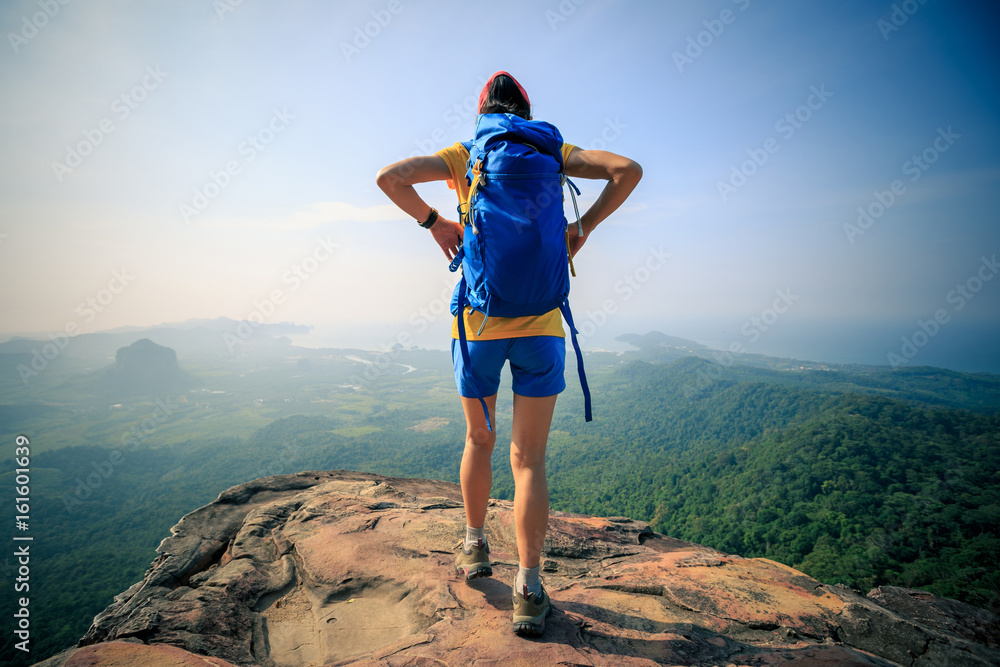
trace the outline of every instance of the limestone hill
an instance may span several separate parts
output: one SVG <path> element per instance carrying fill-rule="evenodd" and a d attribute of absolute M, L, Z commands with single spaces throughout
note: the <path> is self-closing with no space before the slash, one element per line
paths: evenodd
<path fill-rule="evenodd" d="M 121 395 L 139 394 L 144 395 L 161 395 L 183 389 L 193 384 L 192 378 L 182 371 L 178 365 L 176 352 L 170 348 L 159 345 L 145 338 L 117 350 L 114 365 L 107 369 L 103 381 L 104 388 L 112 394 Z"/>

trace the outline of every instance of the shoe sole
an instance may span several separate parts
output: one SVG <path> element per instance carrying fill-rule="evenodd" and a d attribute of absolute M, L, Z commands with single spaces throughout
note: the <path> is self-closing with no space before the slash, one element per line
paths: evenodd
<path fill-rule="evenodd" d="M 513 629 L 514 633 L 522 636 L 539 636 L 544 633 L 546 617 L 552 612 L 551 602 L 544 613 L 538 616 L 515 616 L 513 620 Z"/>
<path fill-rule="evenodd" d="M 459 574 L 464 574 L 466 580 L 470 580 L 478 578 L 488 577 L 492 577 L 492 568 L 488 565 L 482 565 L 470 568 L 456 566 L 456 569 Z"/>
<path fill-rule="evenodd" d="M 544 632 L 545 627 L 544 616 L 542 621 L 537 623 L 529 621 L 519 622 L 513 623 L 513 630 L 515 634 L 522 636 L 541 636 Z"/>

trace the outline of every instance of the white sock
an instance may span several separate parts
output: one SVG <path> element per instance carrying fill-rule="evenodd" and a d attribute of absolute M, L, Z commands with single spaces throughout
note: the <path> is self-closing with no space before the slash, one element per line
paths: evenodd
<path fill-rule="evenodd" d="M 468 551 L 474 548 L 479 548 L 481 542 L 484 546 L 486 543 L 484 527 L 474 528 L 467 525 L 466 530 L 466 535 L 464 545 L 464 549 Z"/>
<path fill-rule="evenodd" d="M 521 565 L 515 579 L 515 590 L 521 594 L 525 598 L 532 594 L 539 595 L 541 592 L 541 584 L 539 576 L 540 570 L 540 565 L 532 568 L 526 568 Z"/>

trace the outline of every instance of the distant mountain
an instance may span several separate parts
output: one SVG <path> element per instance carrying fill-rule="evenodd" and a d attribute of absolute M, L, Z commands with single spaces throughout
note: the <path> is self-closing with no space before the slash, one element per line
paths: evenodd
<path fill-rule="evenodd" d="M 117 351 L 115 364 L 107 370 L 102 383 L 107 391 L 113 394 L 159 395 L 185 389 L 194 384 L 194 380 L 179 368 L 176 352 L 171 348 L 158 345 L 147 337 Z"/>
<path fill-rule="evenodd" d="M 225 317 L 210 318 L 190 318 L 183 321 L 162 323 L 153 327 L 141 327 L 127 326 L 109 330 L 103 333 L 117 333 L 143 331 L 154 329 L 165 329 L 186 330 L 205 329 L 218 332 L 231 331 L 242 322 Z M 308 333 L 312 326 L 300 325 L 289 322 L 272 323 L 252 325 L 254 329 L 263 329 L 273 336 L 285 334 L 297 334 Z"/>
<path fill-rule="evenodd" d="M 888 367 L 856 364 L 837 364 L 796 359 L 788 357 L 777 357 L 745 352 L 734 352 L 712 348 L 700 343 L 686 339 L 667 335 L 656 330 L 643 334 L 628 333 L 618 336 L 615 340 L 629 344 L 638 349 L 624 352 L 620 356 L 621 361 L 641 361 L 658 364 L 669 364 L 687 357 L 698 357 L 709 361 L 720 367 L 728 367 L 734 364 L 779 370 L 884 369 Z"/>
<path fill-rule="evenodd" d="M 176 350 L 183 357 L 207 356 L 216 357 L 252 352 L 258 354 L 279 350 L 286 353 L 291 341 L 285 335 L 308 333 L 311 327 L 287 322 L 261 324 L 221 317 L 214 319 L 188 320 L 184 322 L 162 324 L 151 327 L 122 327 L 112 330 L 78 335 L 68 338 L 62 337 L 58 355 L 46 354 L 44 358 L 60 362 L 71 359 L 80 360 L 93 365 L 102 365 L 114 356 L 119 348 L 130 345 L 143 338 L 153 339 Z M 14 369 L 18 363 L 30 366 L 33 357 L 44 351 L 45 346 L 55 349 L 47 333 L 29 337 L 18 336 L 0 344 L 0 369 L 9 364 Z"/>
<path fill-rule="evenodd" d="M 644 334 L 629 333 L 618 336 L 615 340 L 632 345 L 640 350 L 645 351 L 658 347 L 671 347 L 689 350 L 704 349 L 707 347 L 697 342 L 677 337 L 670 336 L 654 330 Z"/>

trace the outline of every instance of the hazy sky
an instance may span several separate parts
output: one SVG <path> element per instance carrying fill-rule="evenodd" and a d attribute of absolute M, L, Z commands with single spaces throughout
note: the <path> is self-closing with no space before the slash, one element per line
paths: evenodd
<path fill-rule="evenodd" d="M 593 347 L 623 332 L 654 330 L 754 352 L 833 358 L 837 346 L 876 363 L 915 345 L 906 363 L 936 363 L 961 353 L 967 366 L 1000 367 L 986 343 L 1000 334 L 999 252 L 1000 168 L 997 13 L 992 2 L 714 0 L 706 2 L 511 1 L 506 3 L 385 1 L 344 3 L 211 0 L 164 2 L 17 0 L 0 5 L 5 44 L 0 49 L 0 267 L 2 332 L 90 331 L 216 316 L 314 325 L 313 342 L 382 348 L 406 333 L 425 346 L 445 348 L 449 335 L 441 297 L 456 280 L 429 234 L 391 206 L 373 182 L 377 169 L 406 155 L 428 153 L 472 135 L 477 92 L 493 71 L 507 69 L 528 89 L 535 117 L 555 123 L 569 143 L 625 154 L 642 164 L 645 177 L 623 210 L 601 225 L 580 254 L 570 302 Z M 453 219 L 455 196 L 440 183 L 419 188 L 431 204 Z M 585 204 L 597 197 L 599 182 L 581 182 Z"/>

